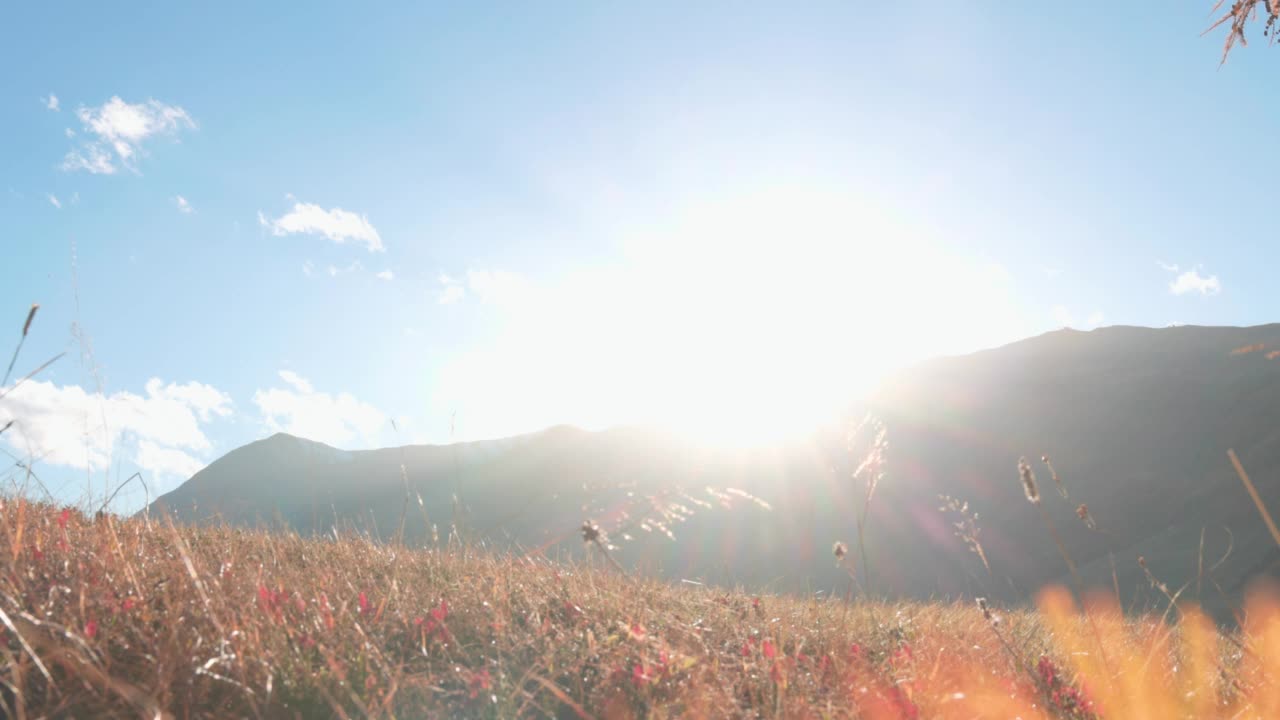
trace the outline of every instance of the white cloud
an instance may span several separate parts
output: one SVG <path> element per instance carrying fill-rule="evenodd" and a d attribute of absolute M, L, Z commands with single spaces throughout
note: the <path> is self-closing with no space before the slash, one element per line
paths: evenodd
<path fill-rule="evenodd" d="M 41 99 L 42 104 L 48 109 L 55 112 L 60 110 L 60 102 L 56 95 L 51 93 L 46 97 Z"/>
<path fill-rule="evenodd" d="M 65 157 L 61 167 L 65 171 L 72 171 L 83 170 L 93 174 L 114 174 L 117 170 L 109 153 L 97 145 L 87 144 L 83 149 L 70 151 Z"/>
<path fill-rule="evenodd" d="M 338 208 L 326 210 L 315 204 L 295 202 L 292 210 L 276 219 L 269 219 L 260 211 L 258 216 L 260 224 L 276 236 L 284 236 L 290 234 L 309 234 L 322 235 L 335 243 L 342 244 L 350 241 L 365 245 L 370 252 L 380 252 L 385 250 L 379 234 L 367 217 Z"/>
<path fill-rule="evenodd" d="M 255 391 L 253 401 L 262 414 L 264 423 L 272 432 L 284 432 L 343 448 L 353 443 L 367 445 L 374 443 L 388 422 L 387 416 L 372 405 L 360 401 L 348 393 L 330 394 L 316 391 L 308 380 L 290 371 L 280 371 L 280 377 L 288 387 Z"/>
<path fill-rule="evenodd" d="M 1105 321 L 1105 316 L 1103 312 L 1099 311 L 1095 311 L 1086 318 L 1086 324 L 1090 327 L 1097 327 L 1102 325 Z"/>
<path fill-rule="evenodd" d="M 50 193 L 47 197 L 50 203 L 56 208 L 60 209 L 62 208 L 62 204 L 59 200 L 54 194 Z"/>
<path fill-rule="evenodd" d="M 96 174 L 114 174 L 117 170 L 117 162 L 124 167 L 136 171 L 138 157 L 144 154 L 143 145 L 149 139 L 160 136 L 175 136 L 185 129 L 193 129 L 197 126 L 185 109 L 152 99 L 142 103 L 131 104 L 114 95 L 110 100 L 98 107 L 80 107 L 76 112 L 84 131 L 94 138 L 66 155 L 62 167 L 68 171 L 84 170 Z"/>
<path fill-rule="evenodd" d="M 194 209 L 186 198 L 178 194 L 174 199 L 175 204 L 180 212 L 184 214 L 190 214 L 195 212 Z"/>
<path fill-rule="evenodd" d="M 394 280 L 394 272 L 388 269 L 377 273 L 375 277 L 381 280 L 388 281 Z"/>
<path fill-rule="evenodd" d="M 203 425 L 232 413 L 231 398 L 212 386 L 196 382 L 167 384 L 155 377 L 146 383 L 144 395 L 121 391 L 106 396 L 75 385 L 58 386 L 50 382 L 29 381 L 5 397 L 0 406 L 0 426 L 12 419 L 15 423 L 0 439 L 11 446 L 16 453 L 29 454 L 50 464 L 90 470 L 109 468 L 114 457 L 125 457 L 144 470 L 163 477 L 187 477 L 206 463 L 199 457 L 212 448 Z"/>
<path fill-rule="evenodd" d="M 293 371 L 285 370 L 281 370 L 279 373 L 280 378 L 300 393 L 309 394 L 314 392 L 314 389 L 310 382 Z"/>
<path fill-rule="evenodd" d="M 138 466 L 149 470 L 157 475 L 184 478 L 189 478 L 205 467 L 207 463 L 179 449 L 162 447 L 149 440 L 140 440 L 137 445 L 135 461 Z"/>
<path fill-rule="evenodd" d="M 445 273 L 440 273 L 439 278 L 442 287 L 437 297 L 439 304 L 446 305 L 455 303 L 462 299 L 465 295 L 466 291 L 458 281 Z"/>
<path fill-rule="evenodd" d="M 347 274 L 365 269 L 364 268 L 363 264 L 358 260 L 345 267 L 340 267 L 333 265 L 328 266 L 327 271 L 330 277 L 336 277 L 341 274 Z"/>
<path fill-rule="evenodd" d="M 70 128 L 64 128 L 64 135 L 68 138 L 73 138 L 77 135 L 74 130 Z"/>
<path fill-rule="evenodd" d="M 1221 291 L 1221 284 L 1218 275 L 1202 276 L 1197 268 L 1179 274 L 1169 285 L 1170 292 L 1175 295 L 1180 295 L 1197 292 L 1204 296 L 1215 295 Z"/>

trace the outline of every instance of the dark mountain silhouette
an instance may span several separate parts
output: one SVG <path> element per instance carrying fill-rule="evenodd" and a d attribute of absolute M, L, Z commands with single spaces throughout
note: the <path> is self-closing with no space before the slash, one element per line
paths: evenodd
<path fill-rule="evenodd" d="M 870 411 L 888 427 L 887 475 L 876 490 L 867 532 L 871 589 L 878 593 L 921 597 L 983 594 L 1021 601 L 1045 583 L 1066 581 L 1066 567 L 1040 516 L 1023 496 L 1015 464 L 1025 455 L 1037 470 L 1043 505 L 1088 584 L 1110 590 L 1118 582 L 1125 603 L 1143 605 L 1159 599 L 1136 560 L 1141 554 L 1155 577 L 1226 619 L 1248 580 L 1274 571 L 1280 554 L 1225 455 L 1235 448 L 1266 502 L 1280 514 L 1280 355 L 1280 324 L 1246 328 L 1186 327 L 1163 328 L 1111 327 L 1088 332 L 1058 331 L 979 353 L 930 361 L 891 376 L 857 411 Z M 399 534 L 412 543 L 449 542 L 453 526 L 462 540 L 532 553 L 580 555 L 584 547 L 576 528 L 588 517 L 599 521 L 619 548 L 613 553 L 624 565 L 691 581 L 844 593 L 844 575 L 829 554 L 833 540 L 855 541 L 854 513 L 864 489 L 848 477 L 866 443 L 849 452 L 843 432 L 829 431 L 786 447 L 740 452 L 704 450 L 662 432 L 633 428 L 595 432 L 561 427 L 496 441 L 349 452 L 282 434 L 236 449 L 151 506 L 190 522 L 218 520 L 324 534 L 354 528 L 389 540 Z M 977 513 L 991 572 L 954 536 L 951 517 L 939 512 L 938 494 L 966 499 Z M 1071 498 L 1061 498 L 1040 456 L 1049 456 Z M 1087 503 L 1098 529 L 1087 528 L 1075 514 L 1079 503 Z M 768 511 L 748 496 L 769 502 Z"/>

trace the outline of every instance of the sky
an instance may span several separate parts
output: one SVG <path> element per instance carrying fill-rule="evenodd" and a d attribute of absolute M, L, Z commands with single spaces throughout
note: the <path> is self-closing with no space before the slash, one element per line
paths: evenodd
<path fill-rule="evenodd" d="M 64 350 L 49 369 L 0 398 L 0 449 L 31 465 L 54 498 L 72 501 L 140 472 L 154 497 L 236 446 L 282 430 L 347 449 L 506 436 L 565 422 L 589 428 L 649 422 L 713 442 L 766 442 L 824 421 L 891 369 L 934 355 L 968 352 L 1067 326 L 1269 323 L 1277 319 L 1272 271 L 1280 257 L 1270 221 L 1280 108 L 1272 67 L 1280 58 L 1260 35 L 1220 67 L 1221 31 L 1201 38 L 1213 3 L 1146 3 L 537 3 L 309 3 L 304 9 L 228 1 L 207 7 L 17 4 L 0 30 L 0 164 L 0 327 L 15 345 L 31 302 L 41 306 L 13 375 L 18 378 Z M 112 507 L 135 510 L 145 499 L 135 484 Z"/>

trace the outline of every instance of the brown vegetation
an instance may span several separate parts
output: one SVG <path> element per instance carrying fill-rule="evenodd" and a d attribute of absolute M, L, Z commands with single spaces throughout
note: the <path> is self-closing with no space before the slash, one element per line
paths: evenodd
<path fill-rule="evenodd" d="M 1280 710 L 1280 624 L 1280 611 L 1262 595 L 1254 596 L 1241 632 L 1222 635 L 1191 607 L 1181 607 L 1176 627 L 1153 617 L 1123 619 L 1107 596 L 1091 605 L 1091 629 L 1086 633 L 1069 594 L 1055 590 L 1041 596 L 1041 614 L 940 603 L 847 603 L 841 598 L 753 596 L 689 584 L 673 586 L 621 574 L 611 567 L 564 566 L 543 559 L 375 543 L 358 536 L 312 539 L 225 528 L 178 528 L 141 518 L 122 521 L 12 498 L 0 510 L 0 608 L 5 640 L 0 646 L 0 704 L 9 717 L 67 716 L 172 717 L 857 717 L 1142 717 L 1276 717 Z M 1098 642 L 1106 646 L 1109 670 L 1099 661 Z"/>

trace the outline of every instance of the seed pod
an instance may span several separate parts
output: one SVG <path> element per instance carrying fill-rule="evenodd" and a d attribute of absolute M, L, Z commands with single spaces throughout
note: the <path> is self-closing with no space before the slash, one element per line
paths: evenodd
<path fill-rule="evenodd" d="M 1024 491 L 1029 502 L 1036 504 L 1040 502 L 1040 496 L 1034 472 L 1031 466 L 1028 462 L 1025 457 L 1019 458 L 1018 467 L 1020 479 L 1023 485 Z"/>

